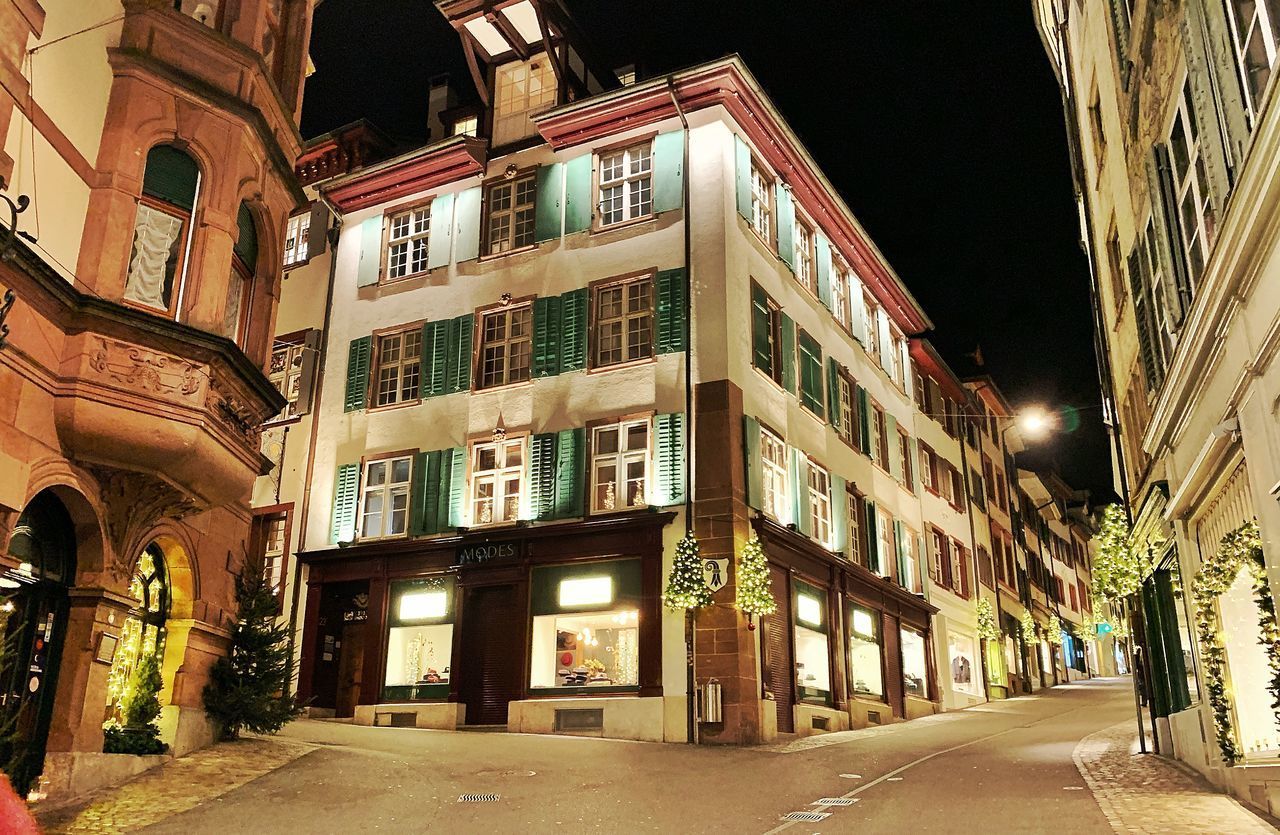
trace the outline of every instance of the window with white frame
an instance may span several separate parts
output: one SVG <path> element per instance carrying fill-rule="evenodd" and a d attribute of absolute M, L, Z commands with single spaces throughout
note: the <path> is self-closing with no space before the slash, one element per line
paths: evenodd
<path fill-rule="evenodd" d="M 647 506 L 646 492 L 648 480 L 650 422 L 647 417 L 593 428 L 592 436 L 592 511 L 599 512 L 625 510 Z"/>
<path fill-rule="evenodd" d="M 494 117 L 492 144 L 496 147 L 532 136 L 535 130 L 531 117 L 555 104 L 557 83 L 551 61 L 543 54 L 531 60 L 506 64 L 496 69 L 495 76 Z"/>
<path fill-rule="evenodd" d="M 922 585 L 917 537 L 913 530 L 904 525 L 902 529 L 903 565 L 906 575 L 900 581 L 903 588 L 914 593 L 922 591 Z"/>
<path fill-rule="evenodd" d="M 905 351 L 905 338 L 897 327 L 890 325 L 890 348 L 891 352 L 890 361 L 891 368 L 890 375 L 894 383 L 900 388 L 905 388 L 905 379 L 903 363 L 903 358 Z"/>
<path fill-rule="evenodd" d="M 285 420 L 295 416 L 298 412 L 301 389 L 304 352 L 307 348 L 301 341 L 292 343 L 276 343 L 273 347 L 268 368 L 268 379 L 287 400 L 283 410 L 271 420 Z"/>
<path fill-rule="evenodd" d="M 847 374 L 842 372 L 837 375 L 836 381 L 839 418 L 838 434 L 841 439 L 851 446 L 857 448 L 859 440 L 856 409 L 854 397 L 854 384 Z"/>
<path fill-rule="evenodd" d="M 599 199 L 600 225 L 605 226 L 652 215 L 652 141 L 646 141 L 625 149 L 601 153 L 599 160 Z"/>
<path fill-rule="evenodd" d="M 879 328 L 879 307 L 871 298 L 869 294 L 863 294 L 863 313 L 867 334 L 867 338 L 864 347 L 871 358 L 878 362 L 880 354 Z"/>
<path fill-rule="evenodd" d="M 485 389 L 529 380 L 531 371 L 532 343 L 532 307 L 528 304 L 503 308 L 483 313 L 481 321 L 480 366 L 478 388 Z"/>
<path fill-rule="evenodd" d="M 1192 108 L 1190 86 L 1186 81 L 1178 101 L 1169 137 L 1169 145 L 1176 200 L 1180 222 L 1182 250 L 1191 280 L 1196 282 L 1202 273 L 1215 235 L 1216 217 L 1209 199 L 1207 177 L 1195 115 Z"/>
<path fill-rule="evenodd" d="M 1246 97 L 1246 107 L 1252 123 L 1256 122 L 1277 56 L 1280 37 L 1280 10 L 1275 3 L 1252 0 L 1228 0 L 1226 4 L 1229 17 L 1233 52 Z"/>
<path fill-rule="evenodd" d="M 651 274 L 595 286 L 594 292 L 594 316 L 595 338 L 593 367 L 601 367 L 648 358 L 653 355 L 653 278 Z"/>
<path fill-rule="evenodd" d="M 878 574 L 884 577 L 890 577 L 892 573 L 892 567 L 896 554 L 894 524 L 893 517 L 886 512 L 883 508 L 877 507 L 876 512 L 879 564 L 875 567 Z"/>
<path fill-rule="evenodd" d="M 430 208 L 428 204 L 393 214 L 389 217 L 386 268 L 387 279 L 396 279 L 426 271 L 428 262 L 428 243 L 430 228 Z"/>
<path fill-rule="evenodd" d="M 524 450 L 525 438 L 475 444 L 472 450 L 471 501 L 471 523 L 476 526 L 512 522 L 519 518 L 523 493 L 525 457 Z"/>
<path fill-rule="evenodd" d="M 374 400 L 377 407 L 418 400 L 419 396 L 422 330 L 417 326 L 402 331 L 379 336 L 375 361 L 377 383 Z"/>
<path fill-rule="evenodd" d="M 308 258 L 308 242 L 311 213 L 308 211 L 289 218 L 286 227 L 286 233 L 284 247 L 284 267 L 286 268 L 306 262 Z"/>
<path fill-rule="evenodd" d="M 849 273 L 842 263 L 833 258 L 831 273 L 831 308 L 834 319 L 843 327 L 848 327 L 849 321 Z"/>
<path fill-rule="evenodd" d="M 470 115 L 459 118 L 453 122 L 452 135 L 457 136 L 476 136 L 478 131 L 478 116 L 474 115 Z"/>
<path fill-rule="evenodd" d="M 488 186 L 485 201 L 487 216 L 486 223 L 485 253 L 492 255 L 530 246 L 535 242 L 535 211 L 536 189 L 535 178 L 532 173 L 509 180 L 496 181 Z"/>
<path fill-rule="evenodd" d="M 1169 311 L 1169 302 L 1166 297 L 1166 283 L 1162 259 L 1159 255 L 1157 233 L 1153 219 L 1148 219 L 1142 241 L 1141 252 L 1142 269 L 1149 281 L 1151 308 L 1151 318 L 1155 329 L 1154 340 L 1155 357 L 1157 366 L 1163 368 L 1173 353 L 1173 337 L 1174 329 Z M 1135 299 L 1136 308 L 1139 300 Z"/>
<path fill-rule="evenodd" d="M 808 468 L 808 488 L 812 535 L 821 544 L 829 546 L 831 542 L 831 508 L 830 477 L 828 471 L 810 460 Z"/>
<path fill-rule="evenodd" d="M 804 223 L 798 219 L 795 224 L 794 241 L 795 278 L 807 291 L 814 292 L 814 266 L 815 262 L 814 249 L 814 236 L 812 230 Z"/>
<path fill-rule="evenodd" d="M 767 242 L 771 243 L 773 204 L 773 180 L 760 166 L 753 158 L 750 168 L 750 186 L 751 190 L 752 226 L 756 233 Z"/>
<path fill-rule="evenodd" d="M 366 462 L 361 497 L 361 525 L 359 534 L 362 539 L 372 539 L 403 535 L 407 529 L 412 461 L 411 455 L 375 460 Z"/>
<path fill-rule="evenodd" d="M 767 430 L 761 428 L 762 488 L 762 511 L 781 522 L 790 521 L 787 491 L 787 457 L 786 446 L 780 438 Z"/>

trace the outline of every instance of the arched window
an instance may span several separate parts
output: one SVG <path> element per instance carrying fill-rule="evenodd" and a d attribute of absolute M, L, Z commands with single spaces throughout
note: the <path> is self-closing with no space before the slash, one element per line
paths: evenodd
<path fill-rule="evenodd" d="M 197 197 L 200 178 L 198 167 L 188 154 L 172 146 L 159 144 L 148 153 L 141 197 L 137 209 L 134 238 L 123 299 L 172 318 L 177 316 L 189 248 L 191 220 Z"/>
<path fill-rule="evenodd" d="M 252 288 L 258 253 L 258 242 L 256 225 L 251 212 L 245 203 L 241 203 L 237 218 L 237 238 L 233 250 L 232 267 L 229 278 L 227 298 L 223 321 L 223 334 L 242 345 L 247 332 Z"/>
<path fill-rule="evenodd" d="M 163 552 L 154 542 L 144 550 L 137 561 L 128 592 L 134 603 L 121 628 L 119 639 L 108 680 L 107 720 L 118 719 L 122 700 L 134 670 L 139 660 L 147 655 L 162 657 L 166 632 L 165 626 L 169 611 L 170 589 Z"/>

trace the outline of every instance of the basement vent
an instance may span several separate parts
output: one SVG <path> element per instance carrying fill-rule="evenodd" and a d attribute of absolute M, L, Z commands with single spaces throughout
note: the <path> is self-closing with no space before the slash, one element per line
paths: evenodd
<path fill-rule="evenodd" d="M 811 716 L 811 726 L 813 730 L 826 731 L 829 729 L 829 717 L 821 716 Z"/>
<path fill-rule="evenodd" d="M 828 812 L 798 811 L 800 812 L 792 812 L 782 816 L 782 820 L 804 822 L 819 822 L 832 815 Z"/>
<path fill-rule="evenodd" d="M 416 727 L 416 714 L 411 712 L 384 712 L 375 714 L 375 718 L 374 725 L 380 727 L 411 728 Z"/>
<path fill-rule="evenodd" d="M 815 805 L 826 806 L 846 807 L 854 804 L 855 800 L 851 798 L 837 797 L 825 797 L 815 801 Z"/>
<path fill-rule="evenodd" d="M 603 709 L 564 709 L 555 711 L 555 721 L 554 726 L 556 731 L 572 733 L 599 731 L 603 731 Z"/>
<path fill-rule="evenodd" d="M 498 794 L 484 793 L 472 793 L 468 794 L 463 794 L 458 797 L 458 803 L 487 802 L 496 802 L 500 799 Z"/>
<path fill-rule="evenodd" d="M 867 711 L 867 717 L 868 723 L 877 725 L 881 724 L 881 715 L 879 711 Z"/>

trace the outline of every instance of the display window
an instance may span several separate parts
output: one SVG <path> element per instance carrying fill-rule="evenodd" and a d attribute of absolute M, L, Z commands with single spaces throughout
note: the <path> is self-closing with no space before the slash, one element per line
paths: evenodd
<path fill-rule="evenodd" d="M 879 612 L 854 605 L 850 608 L 848 649 L 852 693 L 857 696 L 884 699 L 882 651 L 879 626 Z"/>
<path fill-rule="evenodd" d="M 948 638 L 949 672 L 952 689 L 973 695 L 981 695 L 979 661 L 976 652 L 976 641 L 971 637 L 966 635 L 951 633 Z"/>
<path fill-rule="evenodd" d="M 925 639 L 922 633 L 906 627 L 901 627 L 901 649 L 905 695 L 928 699 L 928 675 Z"/>
<path fill-rule="evenodd" d="M 530 675 L 530 690 L 581 692 L 593 692 L 635 689 L 639 683 L 639 652 L 641 581 L 640 560 L 617 560 L 606 562 L 534 569 L 532 581 L 532 637 Z"/>
<path fill-rule="evenodd" d="M 450 688 L 454 619 L 454 581 L 452 577 L 429 577 L 392 583 L 388 616 L 389 624 L 386 659 L 386 672 L 382 696 L 383 701 L 403 701 L 441 699 L 448 697 Z"/>
<path fill-rule="evenodd" d="M 827 702 L 830 698 L 830 655 L 825 601 L 827 596 L 825 591 L 797 580 L 794 584 L 794 637 L 797 692 L 800 700 Z"/>

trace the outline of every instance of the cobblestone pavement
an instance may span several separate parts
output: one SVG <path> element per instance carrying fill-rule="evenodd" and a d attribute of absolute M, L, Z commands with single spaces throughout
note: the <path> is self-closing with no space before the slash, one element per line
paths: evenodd
<path fill-rule="evenodd" d="M 1202 780 L 1162 757 L 1137 753 L 1137 741 L 1133 723 L 1131 719 L 1103 729 L 1083 738 L 1072 753 L 1076 765 L 1113 829 L 1119 833 L 1190 833 L 1218 832 L 1245 835 L 1277 832 L 1274 828 L 1231 797 L 1216 790 Z"/>
<path fill-rule="evenodd" d="M 100 790 L 90 796 L 87 805 L 82 801 L 71 806 L 35 813 L 46 835 L 112 835 L 137 830 L 207 803 L 314 750 L 315 746 L 293 741 L 245 738 L 234 742 L 222 743 L 173 760 L 123 785 Z"/>

